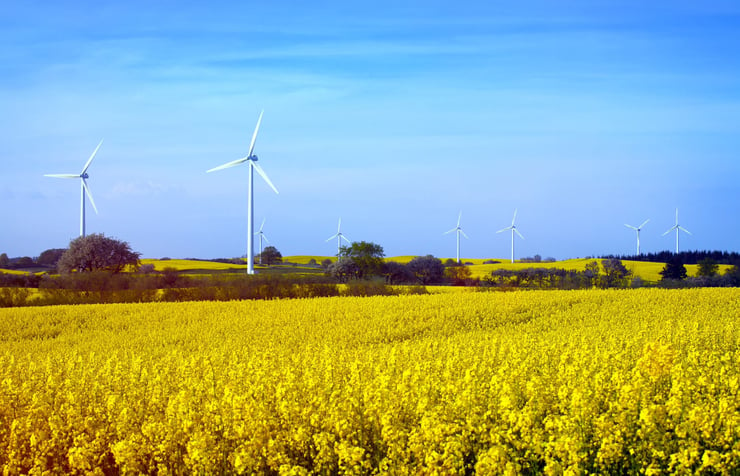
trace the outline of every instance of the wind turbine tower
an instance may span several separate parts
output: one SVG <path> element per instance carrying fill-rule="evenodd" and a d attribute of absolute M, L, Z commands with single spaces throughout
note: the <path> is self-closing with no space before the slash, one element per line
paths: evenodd
<path fill-rule="evenodd" d="M 253 218 L 254 212 L 253 187 L 254 177 L 254 170 L 258 173 L 273 190 L 277 194 L 279 193 L 262 168 L 257 163 L 258 157 L 253 154 L 256 139 L 264 111 L 262 111 L 257 122 L 250 145 L 249 152 L 246 157 L 232 161 L 217 167 L 207 170 L 208 173 L 236 166 L 245 163 L 249 164 L 248 183 L 248 214 L 247 223 L 248 227 L 247 234 L 247 263 L 248 265 L 247 274 L 254 274 L 254 249 L 253 245 L 254 229 L 254 222 Z"/>
<path fill-rule="evenodd" d="M 627 224 L 625 224 L 625 226 L 636 231 L 637 239 L 637 255 L 639 256 L 641 255 L 640 250 L 640 232 L 643 227 L 651 220 L 647 219 L 641 225 L 637 227 Z"/>
<path fill-rule="evenodd" d="M 263 240 L 269 243 L 269 241 L 263 231 L 263 228 L 265 223 L 265 219 L 263 219 L 263 221 L 260 227 L 258 232 L 255 233 L 255 235 L 259 235 L 259 247 L 260 251 L 259 256 L 259 264 L 262 265 L 263 244 Z"/>
<path fill-rule="evenodd" d="M 84 166 L 80 174 L 47 174 L 44 176 L 49 177 L 71 179 L 81 178 L 81 200 L 80 223 L 80 236 L 82 237 L 86 236 L 85 221 L 85 195 L 87 195 L 91 203 L 96 214 L 98 213 L 97 209 L 87 183 L 89 176 L 87 172 L 103 141 L 101 140 Z"/>
<path fill-rule="evenodd" d="M 346 242 L 351 244 L 350 240 L 346 238 L 344 234 L 342 234 L 341 229 L 341 218 L 339 218 L 337 233 L 326 239 L 326 242 L 328 242 L 335 238 L 337 239 L 337 256 L 339 256 L 341 248 L 341 241 L 343 238 Z"/>
<path fill-rule="evenodd" d="M 678 254 L 679 252 L 679 238 L 680 230 L 692 236 L 692 233 L 686 229 L 679 225 L 678 213 L 678 209 L 676 209 L 675 221 L 675 225 L 665 232 L 663 235 L 664 236 L 671 232 L 675 230 L 676 234 L 676 244 L 675 253 Z"/>
<path fill-rule="evenodd" d="M 512 221 L 510 226 L 500 230 L 496 233 L 501 233 L 510 230 L 511 232 L 511 263 L 515 263 L 515 233 L 522 239 L 524 240 L 524 238 L 520 232 L 516 229 L 515 221 L 517 214 L 516 208 L 515 210 Z"/>
<path fill-rule="evenodd" d="M 462 212 L 460 211 L 456 227 L 444 233 L 444 234 L 448 234 L 454 232 L 456 232 L 457 239 L 456 258 L 458 265 L 460 262 L 460 235 L 464 236 L 467 239 L 469 239 L 467 235 L 464 232 L 461 227 L 461 216 Z"/>

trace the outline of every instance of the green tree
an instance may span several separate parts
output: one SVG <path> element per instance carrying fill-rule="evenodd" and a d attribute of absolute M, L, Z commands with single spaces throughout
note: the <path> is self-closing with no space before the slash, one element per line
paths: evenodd
<path fill-rule="evenodd" d="M 272 246 L 268 246 L 263 249 L 261 254 L 259 256 L 259 262 L 264 265 L 271 265 L 283 262 L 282 261 L 282 254 L 278 251 L 276 247 Z"/>
<path fill-rule="evenodd" d="M 687 275 L 686 269 L 681 260 L 680 256 L 675 256 L 667 262 L 663 269 L 660 273 L 662 277 L 661 280 L 682 280 L 686 279 Z"/>
<path fill-rule="evenodd" d="M 55 267 L 57 263 L 66 250 L 64 249 L 47 249 L 40 254 L 36 261 L 39 265 Z"/>
<path fill-rule="evenodd" d="M 441 260 L 431 255 L 425 255 L 427 256 L 413 258 L 407 265 L 408 269 L 412 272 L 421 285 L 425 285 L 430 284 L 441 283 L 443 280 L 445 268 Z"/>
<path fill-rule="evenodd" d="M 362 242 L 354 242 L 349 246 L 341 247 L 339 256 L 352 260 L 356 268 L 356 278 L 361 279 L 371 275 L 381 275 L 383 271 L 384 259 L 384 251 L 381 245 L 370 242 L 360 241 Z"/>
<path fill-rule="evenodd" d="M 77 238 L 71 241 L 69 247 L 61 257 L 57 264 L 58 270 L 62 273 L 104 270 L 114 273 L 119 273 L 129 266 L 136 269 L 139 265 L 140 254 L 131 250 L 130 245 L 126 242 L 107 237 L 102 234 L 92 234 Z"/>
<path fill-rule="evenodd" d="M 599 280 L 601 287 L 605 288 L 622 287 L 626 287 L 628 283 L 627 277 L 631 274 L 619 259 L 605 259 L 601 262 L 604 269 L 604 274 Z"/>
<path fill-rule="evenodd" d="M 341 257 L 329 265 L 326 270 L 326 274 L 335 278 L 342 283 L 349 281 L 352 277 L 356 277 L 358 273 L 358 267 L 352 259 L 345 257 Z"/>
<path fill-rule="evenodd" d="M 714 259 L 708 257 L 698 262 L 698 276 L 705 277 L 712 277 L 718 275 L 719 265 Z"/>
<path fill-rule="evenodd" d="M 583 272 L 583 275 L 587 281 L 588 287 L 592 287 L 595 282 L 597 282 L 600 274 L 600 266 L 598 261 L 594 260 L 585 265 L 585 268 Z"/>
<path fill-rule="evenodd" d="M 10 267 L 10 261 L 6 253 L 2 253 L 1 255 L 0 253 L 0 268 L 2 268 L 6 269 Z"/>
<path fill-rule="evenodd" d="M 387 284 L 398 284 L 411 282 L 415 282 L 415 277 L 405 264 L 394 261 L 389 261 L 384 264 L 383 271 L 383 275 L 385 278 Z"/>
<path fill-rule="evenodd" d="M 453 286 L 464 286 L 469 283 L 472 274 L 469 267 L 464 265 L 460 266 L 450 266 L 446 267 L 444 272 L 445 276 Z"/>

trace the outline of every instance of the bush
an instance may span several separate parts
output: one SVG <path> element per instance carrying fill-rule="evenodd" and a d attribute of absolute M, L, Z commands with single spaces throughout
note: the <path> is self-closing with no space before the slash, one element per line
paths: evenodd
<path fill-rule="evenodd" d="M 31 292 L 28 288 L 12 287 L 13 288 L 5 287 L 0 289 L 0 307 L 17 307 L 26 305 Z"/>
<path fill-rule="evenodd" d="M 392 288 L 386 285 L 372 281 L 352 281 L 346 285 L 341 293 L 342 296 L 387 296 L 395 294 Z"/>

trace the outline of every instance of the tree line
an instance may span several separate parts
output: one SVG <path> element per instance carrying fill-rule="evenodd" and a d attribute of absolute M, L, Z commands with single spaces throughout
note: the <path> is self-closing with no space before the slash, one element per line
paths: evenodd
<path fill-rule="evenodd" d="M 699 264 L 700 260 L 711 259 L 720 264 L 733 265 L 740 264 L 740 253 L 724 251 L 695 250 L 693 251 L 682 251 L 677 254 L 670 251 L 665 251 L 645 253 L 638 255 L 607 255 L 599 257 L 602 259 L 616 259 L 632 261 L 660 262 L 665 263 L 678 258 L 684 264 Z"/>

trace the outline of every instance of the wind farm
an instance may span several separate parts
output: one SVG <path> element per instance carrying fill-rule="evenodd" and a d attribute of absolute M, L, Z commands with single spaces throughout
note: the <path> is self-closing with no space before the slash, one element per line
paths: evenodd
<path fill-rule="evenodd" d="M 97 2 L 4 2 L 2 20 L 0 235 L 0 469 L 3 475 L 236 474 L 279 475 L 740 474 L 740 186 L 740 3 L 722 0 L 691 2 L 618 0 L 563 2 L 337 2 Z"/>

